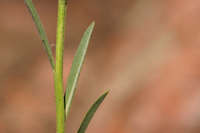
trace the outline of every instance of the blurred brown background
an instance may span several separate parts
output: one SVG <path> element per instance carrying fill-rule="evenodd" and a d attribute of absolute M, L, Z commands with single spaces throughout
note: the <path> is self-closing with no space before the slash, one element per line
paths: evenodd
<path fill-rule="evenodd" d="M 96 20 L 96 26 L 89 48 L 85 64 L 81 73 L 79 84 L 66 129 L 68 133 L 75 133 L 85 113 L 95 99 L 107 89 L 111 90 L 108 96 L 94 117 L 86 133 L 200 133 L 200 45 L 200 1 L 196 0 L 88 0 L 69 0 L 67 16 L 64 67 L 64 72 L 65 82 L 70 68 L 73 56 L 83 33 L 91 21 Z M 0 133 L 55 133 L 55 111 L 54 92 L 52 74 L 50 66 L 33 22 L 29 13 L 22 0 L 0 0 Z M 55 48 L 55 40 L 57 5 L 57 0 L 33 0 L 43 22 L 54 51 Z"/>

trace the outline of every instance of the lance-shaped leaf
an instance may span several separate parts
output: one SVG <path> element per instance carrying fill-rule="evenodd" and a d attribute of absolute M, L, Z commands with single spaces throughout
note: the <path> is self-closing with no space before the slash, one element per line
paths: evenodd
<path fill-rule="evenodd" d="M 88 46 L 91 35 L 95 24 L 93 21 L 92 24 L 88 27 L 83 36 L 80 42 L 79 46 L 75 55 L 73 61 L 69 75 L 67 82 L 67 85 L 65 99 L 66 106 L 65 104 L 66 118 L 67 118 L 70 108 L 71 104 L 76 88 L 76 87 L 78 80 L 79 76 L 82 66 L 82 65 L 84 61 Z"/>
<path fill-rule="evenodd" d="M 109 93 L 107 92 L 105 93 L 99 97 L 96 101 L 91 107 L 84 118 L 79 129 L 77 133 L 85 133 L 86 130 L 88 126 L 96 111 L 107 95 Z"/>
<path fill-rule="evenodd" d="M 51 65 L 54 70 L 54 60 L 51 48 L 49 44 L 49 42 L 44 29 L 40 20 L 40 18 L 35 7 L 34 8 L 34 3 L 33 5 L 32 0 L 25 0 L 25 3 L 29 10 L 30 14 L 31 14 L 37 29 L 39 33 L 41 39 L 43 43 L 43 45 L 45 49 L 45 51 L 46 51 Z"/>

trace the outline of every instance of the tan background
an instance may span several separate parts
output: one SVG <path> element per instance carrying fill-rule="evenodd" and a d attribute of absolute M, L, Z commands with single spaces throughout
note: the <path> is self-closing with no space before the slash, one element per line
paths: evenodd
<path fill-rule="evenodd" d="M 199 41 L 200 43 L 200 2 L 197 0 L 93 0 L 69 0 L 69 6 L 67 16 L 64 68 L 64 76 L 66 81 L 74 53 L 77 47 L 83 32 L 92 20 L 96 20 L 96 26 L 89 48 L 83 70 L 81 73 L 80 80 L 66 129 L 70 133 L 75 133 L 84 114 L 95 99 L 106 90 L 111 89 L 110 93 L 95 116 L 86 133 L 199 133 L 200 129 L 200 50 Z M 50 66 L 33 22 L 29 13 L 22 0 L 0 0 L 0 133 L 55 133 L 55 111 L 54 92 L 52 74 Z M 55 40 L 57 5 L 57 0 L 33 0 L 43 22 L 54 51 L 55 48 Z"/>

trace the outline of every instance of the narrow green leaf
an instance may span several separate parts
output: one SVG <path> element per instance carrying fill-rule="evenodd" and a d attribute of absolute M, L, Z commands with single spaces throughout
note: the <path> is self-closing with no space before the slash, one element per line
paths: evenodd
<path fill-rule="evenodd" d="M 85 129 L 86 130 L 88 126 L 96 111 L 107 95 L 109 93 L 107 92 L 105 93 L 98 98 L 97 100 L 91 107 L 85 116 L 77 133 L 85 133 Z"/>
<path fill-rule="evenodd" d="M 66 94 L 65 98 L 66 108 L 66 118 L 67 118 L 71 105 L 72 100 L 76 89 L 76 87 L 78 80 L 82 65 L 84 61 L 85 56 L 87 51 L 88 46 L 95 23 L 93 22 L 88 28 L 83 35 L 83 36 L 80 42 L 79 46 L 75 55 L 73 61 L 69 75 L 67 82 Z"/>
<path fill-rule="evenodd" d="M 32 4 L 32 0 L 25 0 L 25 3 L 29 10 L 30 14 L 31 14 L 37 29 L 39 33 L 41 39 L 43 43 L 43 45 L 45 49 L 45 51 L 46 51 L 51 65 L 54 70 L 55 63 L 54 65 L 54 60 L 51 48 L 49 44 L 48 39 L 46 35 L 45 31 L 40 20 L 40 18 L 38 14 L 36 9 L 35 8 L 33 2 Z"/>

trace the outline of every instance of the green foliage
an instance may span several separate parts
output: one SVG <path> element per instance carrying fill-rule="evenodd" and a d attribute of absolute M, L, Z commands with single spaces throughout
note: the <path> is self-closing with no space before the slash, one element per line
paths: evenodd
<path fill-rule="evenodd" d="M 58 21 L 57 25 L 56 44 L 56 62 L 54 65 L 54 59 L 50 45 L 44 29 L 41 22 L 38 14 L 32 2 L 32 0 L 25 0 L 25 3 L 29 10 L 31 14 L 35 24 L 43 43 L 45 50 L 47 54 L 54 73 L 55 96 L 56 96 L 56 124 L 57 130 L 56 128 L 56 133 L 64 133 L 65 125 L 65 119 L 67 119 L 69 111 L 70 111 L 71 105 L 75 92 L 81 69 L 85 59 L 85 57 L 91 36 L 95 24 L 93 21 L 92 23 L 87 29 L 83 35 L 73 61 L 72 65 L 67 82 L 67 86 L 66 90 L 65 99 L 63 96 L 63 61 L 64 41 L 65 17 L 67 5 L 67 1 L 65 0 L 58 0 L 58 16 L 57 21 Z M 108 91 L 98 98 L 98 99 L 92 106 L 87 113 L 78 131 L 78 133 L 84 133 L 86 129 L 94 114 L 108 93 Z"/>
<path fill-rule="evenodd" d="M 88 28 L 85 32 L 82 38 L 78 49 L 75 55 L 71 68 L 68 79 L 67 84 L 65 99 L 66 107 L 66 118 L 68 115 L 71 104 L 76 88 L 76 87 L 78 80 L 81 69 L 84 61 L 87 50 L 89 43 L 90 38 L 95 24 L 94 25 L 94 21 Z"/>
<path fill-rule="evenodd" d="M 86 128 L 87 130 L 88 125 L 93 117 L 96 111 L 100 105 L 103 101 L 106 96 L 107 96 L 108 92 L 107 90 L 107 92 L 100 96 L 96 101 L 91 107 L 84 118 L 79 129 L 77 133 L 85 133 Z"/>
<path fill-rule="evenodd" d="M 37 29 L 39 33 L 41 39 L 43 43 L 43 45 L 47 54 L 52 67 L 54 70 L 55 65 L 54 64 L 54 60 L 51 48 L 49 44 L 49 42 L 44 29 L 42 24 L 40 20 L 40 18 L 32 2 L 32 0 L 25 0 L 25 3 L 29 10 L 30 14 L 31 14 Z"/>

